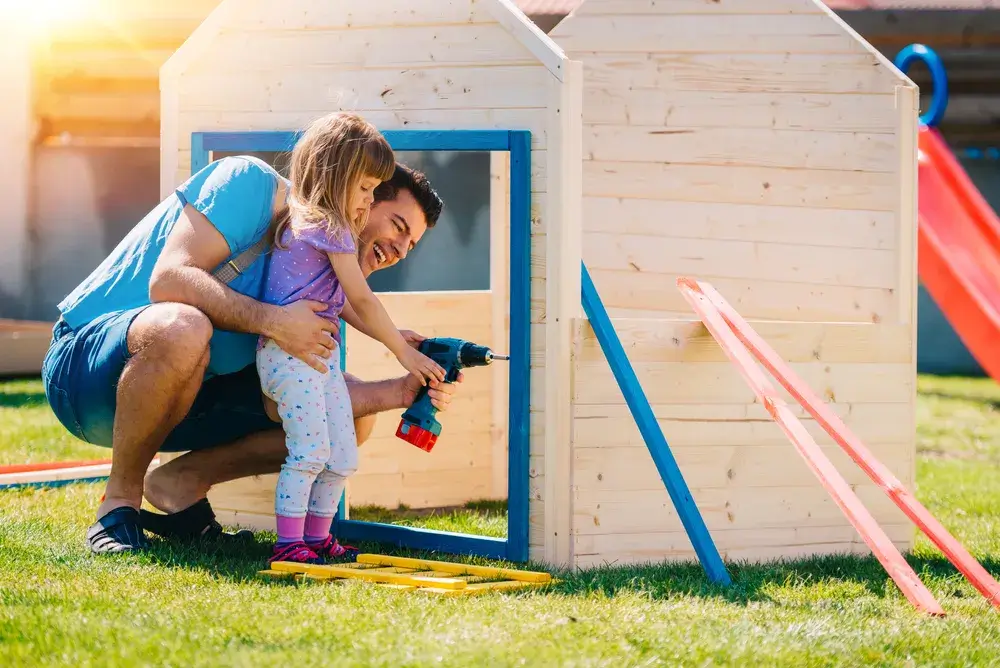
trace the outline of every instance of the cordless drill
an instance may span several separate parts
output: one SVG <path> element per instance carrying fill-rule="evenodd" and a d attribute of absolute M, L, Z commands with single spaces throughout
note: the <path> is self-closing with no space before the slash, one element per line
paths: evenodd
<path fill-rule="evenodd" d="M 509 360 L 508 356 L 495 355 L 489 348 L 456 338 L 429 338 L 420 343 L 418 350 L 443 367 L 446 373 L 445 382 L 451 383 L 456 381 L 461 368 L 487 366 L 494 360 Z M 428 452 L 432 450 L 441 432 L 441 425 L 435 417 L 438 411 L 432 404 L 428 394 L 428 386 L 424 386 L 419 391 L 413 404 L 404 412 L 396 433 L 398 437 Z"/>

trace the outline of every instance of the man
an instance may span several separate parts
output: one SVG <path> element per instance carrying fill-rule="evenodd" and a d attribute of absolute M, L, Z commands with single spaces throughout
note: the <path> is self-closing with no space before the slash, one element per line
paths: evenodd
<path fill-rule="evenodd" d="M 60 304 L 61 314 L 42 372 L 49 404 L 64 426 L 84 441 L 112 447 L 112 468 L 96 521 L 87 531 L 87 544 L 97 554 L 147 548 L 143 528 L 165 537 L 219 537 L 224 535 L 205 496 L 212 486 L 229 480 L 278 472 L 287 453 L 274 404 L 263 397 L 253 360 L 258 334 L 272 338 L 286 351 L 322 371 L 339 335 L 334 325 L 317 315 L 326 305 L 302 301 L 281 308 L 257 300 L 262 295 L 266 253 L 225 284 L 211 273 L 257 243 L 268 231 L 288 192 L 288 182 L 265 162 L 245 156 L 220 159 L 191 177 L 140 222 L 103 263 Z M 403 260 L 440 216 L 443 204 L 423 175 L 398 164 L 393 178 L 377 187 L 367 228 L 359 244 L 359 258 L 366 276 Z M 412 375 L 368 383 L 346 373 L 360 444 L 369 437 L 378 412 L 408 408 L 421 385 Z M 455 388 L 434 382 L 429 390 L 436 407 L 446 410 Z M 190 451 L 148 474 L 148 466 L 157 452 Z M 138 512 L 143 496 L 162 513 Z M 406 331 L 407 339 L 415 346 L 423 337 Z"/>

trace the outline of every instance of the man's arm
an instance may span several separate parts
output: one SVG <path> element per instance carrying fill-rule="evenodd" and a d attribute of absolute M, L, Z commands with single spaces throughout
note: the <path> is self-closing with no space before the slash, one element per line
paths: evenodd
<path fill-rule="evenodd" d="M 316 313 L 327 308 L 323 303 L 302 301 L 283 307 L 262 303 L 235 291 L 213 277 L 210 273 L 230 256 L 230 249 L 225 239 L 206 217 L 187 204 L 167 239 L 152 274 L 150 284 L 150 298 L 152 302 L 175 302 L 189 304 L 206 314 L 217 329 L 259 334 L 272 338 L 283 349 L 320 371 L 327 369 L 316 357 L 327 358 L 334 344 L 329 333 L 336 332 L 337 326 Z"/>
<path fill-rule="evenodd" d="M 150 284 L 150 298 L 152 302 L 180 302 L 196 307 L 209 317 L 217 328 L 233 331 L 270 335 L 277 317 L 278 307 L 260 302 L 236 292 L 212 276 L 211 272 L 230 256 L 230 249 L 224 237 L 203 215 L 188 203 L 167 239 L 152 273 Z"/>
<path fill-rule="evenodd" d="M 387 411 L 402 410 L 411 406 L 422 386 L 416 376 L 410 375 L 399 378 L 376 381 L 364 381 L 345 371 L 344 375 L 348 384 L 354 417 L 357 419 Z M 433 405 L 441 411 L 447 410 L 455 392 L 455 384 L 460 383 L 464 380 L 464 375 L 460 373 L 455 383 L 443 383 L 436 380 L 431 380 L 427 391 Z"/>

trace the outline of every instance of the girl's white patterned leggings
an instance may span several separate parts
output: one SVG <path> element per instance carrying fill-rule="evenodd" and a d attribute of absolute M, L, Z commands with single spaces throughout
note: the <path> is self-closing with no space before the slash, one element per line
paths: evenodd
<path fill-rule="evenodd" d="M 334 517 L 348 478 L 358 467 L 357 443 L 351 404 L 345 380 L 340 367 L 339 349 L 335 349 L 326 361 L 329 371 L 322 374 L 285 352 L 271 340 L 266 340 L 257 353 L 257 367 L 264 393 L 277 403 L 285 433 L 288 455 L 281 469 L 276 486 L 275 511 L 277 515 L 294 518 L 304 517 L 307 513 L 323 517 Z"/>

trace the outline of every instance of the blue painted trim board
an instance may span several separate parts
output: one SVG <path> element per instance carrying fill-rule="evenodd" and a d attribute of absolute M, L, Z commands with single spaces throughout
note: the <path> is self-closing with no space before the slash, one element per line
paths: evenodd
<path fill-rule="evenodd" d="M 531 201 L 530 132 L 512 131 L 510 135 L 510 304 L 510 345 L 508 448 L 508 559 L 517 562 L 527 561 L 529 552 L 529 467 L 530 441 L 529 437 L 531 365 L 530 319 Z"/>
<path fill-rule="evenodd" d="M 731 584 L 730 577 L 693 498 L 631 365 L 586 267 L 581 262 L 582 274 L 582 296 L 583 308 L 644 440 L 702 565 L 712 582 L 727 585 Z"/>
<path fill-rule="evenodd" d="M 510 131 L 506 130 L 386 130 L 381 132 L 395 151 L 445 150 L 450 151 L 508 151 Z M 302 131 L 258 131 L 254 132 L 215 132 L 193 133 L 191 138 L 198 137 L 205 152 L 215 151 L 236 152 L 240 151 L 283 152 L 292 151 Z"/>
<path fill-rule="evenodd" d="M 523 130 L 387 130 L 382 133 L 395 151 L 510 151 L 510 210 L 510 356 L 508 474 L 508 535 L 506 540 L 345 519 L 345 498 L 341 499 L 333 530 L 344 540 L 370 540 L 419 549 L 431 549 L 446 553 L 469 554 L 518 562 L 527 562 L 529 551 L 529 460 L 530 342 L 531 169 L 530 132 Z M 240 152 L 291 151 L 301 133 L 294 131 L 262 131 L 258 132 L 218 132 L 192 133 L 192 167 L 194 171 L 208 165 L 213 151 Z M 346 327 L 342 321 L 343 343 L 341 351 L 342 368 L 346 369 Z"/>
<path fill-rule="evenodd" d="M 345 520 L 337 523 L 336 530 L 338 539 L 346 541 L 371 541 L 399 547 L 432 551 L 454 554 L 470 555 L 496 559 L 507 559 L 507 541 L 503 539 L 440 531 L 397 525 Z"/>

